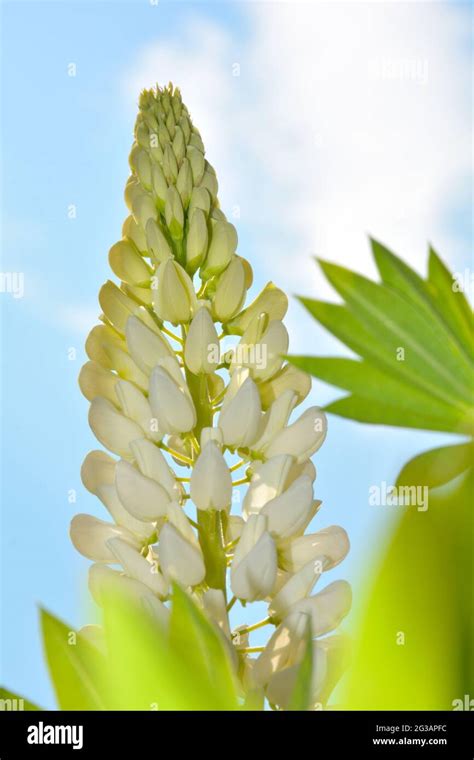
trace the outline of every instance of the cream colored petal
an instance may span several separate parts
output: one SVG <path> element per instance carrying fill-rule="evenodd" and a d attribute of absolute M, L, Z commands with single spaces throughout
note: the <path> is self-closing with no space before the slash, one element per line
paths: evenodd
<path fill-rule="evenodd" d="M 272 535 L 277 536 L 280 540 L 296 534 L 305 527 L 310 517 L 314 513 L 313 504 L 313 491 L 311 478 L 305 475 L 299 478 L 284 492 L 270 501 L 261 509 L 261 514 L 268 516 L 268 529 Z"/>
<path fill-rule="evenodd" d="M 125 458 L 130 458 L 132 454 L 130 447 L 130 442 L 138 438 L 143 438 L 143 430 L 137 423 L 122 414 L 108 401 L 100 397 L 98 397 L 92 401 L 89 412 L 89 424 L 97 439 L 107 448 L 111 451 Z"/>
<path fill-rule="evenodd" d="M 169 356 L 174 356 L 173 350 L 164 336 L 146 326 L 138 317 L 132 316 L 127 321 L 125 331 L 127 346 L 131 356 L 135 363 L 146 375 L 150 374 L 154 366 L 162 359 Z"/>
<path fill-rule="evenodd" d="M 209 441 L 202 449 L 194 466 L 190 484 L 190 497 L 198 509 L 205 510 L 215 509 L 220 510 L 230 510 L 232 495 L 232 478 L 229 468 L 217 443 Z"/>
<path fill-rule="evenodd" d="M 269 457 L 284 453 L 293 455 L 300 462 L 314 454 L 320 447 L 324 441 L 327 431 L 327 422 L 324 413 L 317 407 L 312 407 L 307 410 L 291 425 L 280 432 L 266 448 L 266 456 Z"/>
<path fill-rule="evenodd" d="M 126 541 L 132 546 L 139 547 L 139 542 L 129 531 L 122 527 L 98 519 L 90 515 L 84 514 L 78 514 L 72 520 L 70 526 L 70 534 L 71 540 L 77 551 L 89 559 L 99 562 L 114 563 L 116 560 L 108 545 L 108 540 L 118 537 Z"/>
<path fill-rule="evenodd" d="M 159 547 L 160 566 L 165 577 L 168 581 L 175 580 L 185 586 L 194 586 L 202 582 L 205 576 L 205 565 L 200 547 L 191 543 L 170 523 L 166 523 L 161 529 Z"/>
<path fill-rule="evenodd" d="M 135 517 L 139 521 L 155 521 L 167 515 L 167 507 L 170 501 L 170 497 L 165 488 L 154 480 L 145 476 L 140 472 L 129 462 L 122 460 L 116 465 L 116 487 L 119 499 L 126 511 Z"/>
<path fill-rule="evenodd" d="M 108 540 L 108 546 L 115 557 L 122 566 L 126 574 L 130 577 L 142 583 L 159 596 L 163 597 L 167 595 L 168 586 L 155 564 L 152 564 L 143 557 L 138 550 L 131 546 L 120 538 L 113 538 Z"/>

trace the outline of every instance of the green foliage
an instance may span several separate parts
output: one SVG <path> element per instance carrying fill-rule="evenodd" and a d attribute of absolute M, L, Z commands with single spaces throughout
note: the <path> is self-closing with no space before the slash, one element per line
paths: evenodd
<path fill-rule="evenodd" d="M 311 622 L 308 620 L 306 635 L 305 651 L 297 673 L 296 680 L 288 707 L 289 711 L 305 711 L 311 708 L 312 704 L 311 693 L 311 687 L 313 664 L 313 646 L 311 628 Z"/>
<path fill-rule="evenodd" d="M 327 411 L 363 422 L 459 433 L 472 435 L 474 428 L 473 390 L 474 384 L 473 325 L 471 313 L 464 294 L 453 289 L 453 278 L 434 250 L 430 250 L 428 279 L 424 280 L 400 259 L 377 242 L 372 240 L 372 250 L 382 281 L 375 283 L 345 268 L 326 262 L 320 262 L 324 274 L 344 300 L 345 304 L 332 304 L 306 298 L 300 299 L 309 312 L 327 329 L 358 355 L 357 359 L 297 356 L 289 359 L 297 366 L 324 381 L 346 390 L 351 394 L 327 405 Z"/>
<path fill-rule="evenodd" d="M 474 616 L 472 586 L 473 526 L 473 442 L 467 442 L 428 451 L 406 463 L 397 480 L 397 487 L 422 488 L 429 507 L 423 511 L 412 505 L 404 508 L 378 564 L 367 573 L 367 601 L 358 620 L 353 665 L 342 696 L 345 706 L 352 709 L 452 709 L 453 702 L 474 689 L 474 667 L 471 649 L 474 638 Z M 327 411 L 362 422 L 473 435 L 474 427 L 474 349 L 472 315 L 464 294 L 454 288 L 452 275 L 432 248 L 426 281 L 380 243 L 372 240 L 372 249 L 382 282 L 377 284 L 347 269 L 320 261 L 324 274 L 344 300 L 342 305 L 301 298 L 306 308 L 327 329 L 359 356 L 355 359 L 319 357 L 289 357 L 294 364 L 322 380 L 346 390 L 350 394 L 326 406 Z"/>
<path fill-rule="evenodd" d="M 83 710 L 125 709 L 148 710 L 231 710 L 239 709 L 239 697 L 231 663 L 232 653 L 224 638 L 185 592 L 175 585 L 169 623 L 166 628 L 152 616 L 148 610 L 110 593 L 103 597 L 103 619 L 104 645 L 103 650 L 85 640 L 81 635 L 45 611 L 41 612 L 42 625 L 46 658 L 60 708 Z"/>

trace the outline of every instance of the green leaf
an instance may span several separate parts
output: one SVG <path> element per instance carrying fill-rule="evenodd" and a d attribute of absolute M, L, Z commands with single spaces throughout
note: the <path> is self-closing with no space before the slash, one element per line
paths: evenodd
<path fill-rule="evenodd" d="M 473 315 L 463 291 L 454 289 L 454 278 L 433 248 L 430 246 L 428 270 L 428 287 L 433 302 L 456 338 L 460 343 L 468 357 L 472 360 L 474 352 L 474 334 Z"/>
<path fill-rule="evenodd" d="M 404 467 L 398 477 L 397 483 L 401 485 L 424 485 L 431 489 L 445 485 L 464 473 L 474 465 L 474 443 L 468 443 L 442 447 L 425 452 L 410 460 Z"/>
<path fill-rule="evenodd" d="M 391 356 L 391 368 L 393 372 L 407 376 L 414 385 L 423 386 L 444 401 L 461 407 L 472 402 L 472 368 L 457 343 L 448 336 L 443 326 L 434 320 L 427 320 L 426 315 L 391 288 L 375 283 L 360 275 L 328 262 L 319 262 L 325 275 L 338 292 L 346 299 L 350 309 L 363 323 L 380 346 L 384 346 Z M 397 350 L 403 347 L 405 354 L 404 361 L 397 360 Z"/>
<path fill-rule="evenodd" d="M 313 647 L 311 625 L 310 620 L 308 620 L 306 632 L 306 640 L 303 658 L 299 666 L 294 687 L 288 705 L 288 710 L 293 711 L 304 711 L 308 710 L 312 707 L 311 700 L 311 692 L 313 661 Z"/>
<path fill-rule="evenodd" d="M 383 283 L 398 291 L 402 294 L 416 306 L 425 312 L 429 318 L 433 318 L 433 310 L 428 293 L 426 284 L 423 278 L 392 252 L 376 240 L 370 239 L 373 255 Z"/>
<path fill-rule="evenodd" d="M 173 600 L 170 624 L 170 638 L 172 646 L 182 653 L 182 657 L 201 684 L 203 699 L 203 709 L 236 709 L 237 705 L 236 687 L 231 664 L 229 647 L 220 631 L 212 625 L 187 594 L 176 583 L 173 588 Z"/>
<path fill-rule="evenodd" d="M 452 710 L 458 700 L 463 701 L 465 694 L 471 694 L 474 681 L 474 661 L 471 648 L 474 637 L 474 616 L 472 586 L 472 557 L 474 549 L 472 523 L 473 479 L 471 470 L 469 475 L 454 480 L 446 486 L 429 490 L 428 510 L 419 512 L 416 506 L 390 508 L 403 510 L 395 531 L 384 548 L 375 566 L 371 565 L 366 578 L 367 598 L 356 621 L 357 645 L 342 701 L 347 709 L 373 710 Z M 459 468 L 442 463 L 438 456 L 438 466 L 447 478 Z M 461 468 L 464 455 L 459 451 L 456 457 Z M 445 456 L 452 457 L 453 452 L 447 452 Z M 418 471 L 424 474 L 424 467 Z"/>
<path fill-rule="evenodd" d="M 5 711 L 37 711 L 43 709 L 21 696 L 2 687 L 0 687 L 0 712 Z"/>
<path fill-rule="evenodd" d="M 219 635 L 205 619 L 190 598 L 184 598 L 184 592 L 174 589 L 170 624 L 166 628 L 143 609 L 123 598 L 109 593 L 103 597 L 104 623 L 108 654 L 108 686 L 109 702 L 113 709 L 166 710 L 225 710 L 237 707 L 237 698 L 229 683 L 229 665 L 224 659 L 220 646 Z M 216 668 L 212 678 L 202 676 L 212 667 Z"/>
<path fill-rule="evenodd" d="M 103 665 L 102 658 L 98 650 L 86 641 L 74 630 L 42 608 L 40 612 L 44 647 L 47 663 L 60 709 L 67 710 L 95 710 L 106 709 L 99 683 L 100 672 Z"/>
<path fill-rule="evenodd" d="M 335 411 L 334 406 L 339 411 L 349 404 L 353 414 L 358 404 L 361 416 L 378 414 L 377 423 L 382 424 L 397 424 L 410 427 L 422 426 L 427 429 L 454 431 L 462 432 L 465 420 L 458 410 L 434 398 L 429 394 L 391 375 L 387 374 L 369 362 L 343 358 L 293 356 L 288 359 L 300 369 L 326 382 L 352 392 L 354 396 L 337 401 L 327 407 L 331 411 Z"/>

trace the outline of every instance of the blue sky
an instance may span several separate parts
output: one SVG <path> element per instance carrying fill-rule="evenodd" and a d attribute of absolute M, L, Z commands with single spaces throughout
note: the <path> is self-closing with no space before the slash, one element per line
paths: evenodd
<path fill-rule="evenodd" d="M 367 4 L 180 3 L 111 2 L 8 2 L 3 4 L 2 61 L 2 226 L 3 272 L 24 272 L 25 292 L 22 300 L 0 293 L 2 312 L 2 606 L 1 682 L 49 708 L 54 702 L 41 654 L 37 609 L 39 603 L 77 627 L 92 619 L 84 580 L 88 563 L 76 554 L 68 539 L 68 524 L 75 511 L 101 513 L 100 507 L 79 482 L 81 460 L 96 445 L 87 423 L 87 404 L 78 391 L 77 376 L 84 358 L 83 341 L 98 316 L 97 292 L 108 275 L 107 251 L 118 238 L 126 212 L 122 196 L 139 87 L 172 79 L 181 87 L 220 179 L 222 205 L 239 230 L 239 251 L 253 262 L 257 291 L 271 278 L 290 292 L 331 297 L 311 258 L 315 253 L 371 274 L 367 233 L 377 236 L 422 270 L 429 238 L 454 270 L 468 267 L 471 247 L 469 161 L 469 6 L 451 3 Z M 368 486 L 394 480 L 402 464 L 411 456 L 450 437 L 419 432 L 366 427 L 331 417 L 327 441 L 317 456 L 316 496 L 325 502 L 314 527 L 340 523 L 350 532 L 352 553 L 328 578 L 345 577 L 354 582 L 354 593 L 395 514 L 368 506 Z M 288 322 L 294 352 L 336 354 L 343 350 L 292 301 Z M 335 390 L 315 382 L 311 399 L 322 404 L 338 395 Z M 426 63 L 427 81 L 412 73 Z M 76 77 L 67 76 L 70 62 L 77 66 Z M 76 206 L 77 217 L 68 219 L 69 204 Z M 398 65 L 387 75 L 387 61 Z"/>

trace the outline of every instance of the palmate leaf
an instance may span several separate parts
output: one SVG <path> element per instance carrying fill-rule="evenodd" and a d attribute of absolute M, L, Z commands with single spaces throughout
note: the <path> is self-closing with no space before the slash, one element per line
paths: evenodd
<path fill-rule="evenodd" d="M 320 262 L 323 272 L 337 291 L 345 299 L 345 304 L 333 304 L 301 297 L 301 302 L 320 323 L 358 355 L 363 361 L 313 357 L 290 357 L 290 361 L 320 379 L 349 391 L 351 395 L 335 401 L 326 407 L 327 411 L 360 421 L 372 423 L 469 434 L 474 430 L 473 390 L 474 376 L 472 316 L 464 294 L 453 290 L 453 279 L 435 252 L 430 250 L 429 277 L 426 281 L 380 243 L 372 241 L 373 254 L 382 278 L 382 283 L 375 283 L 347 269 L 325 262 Z"/>

